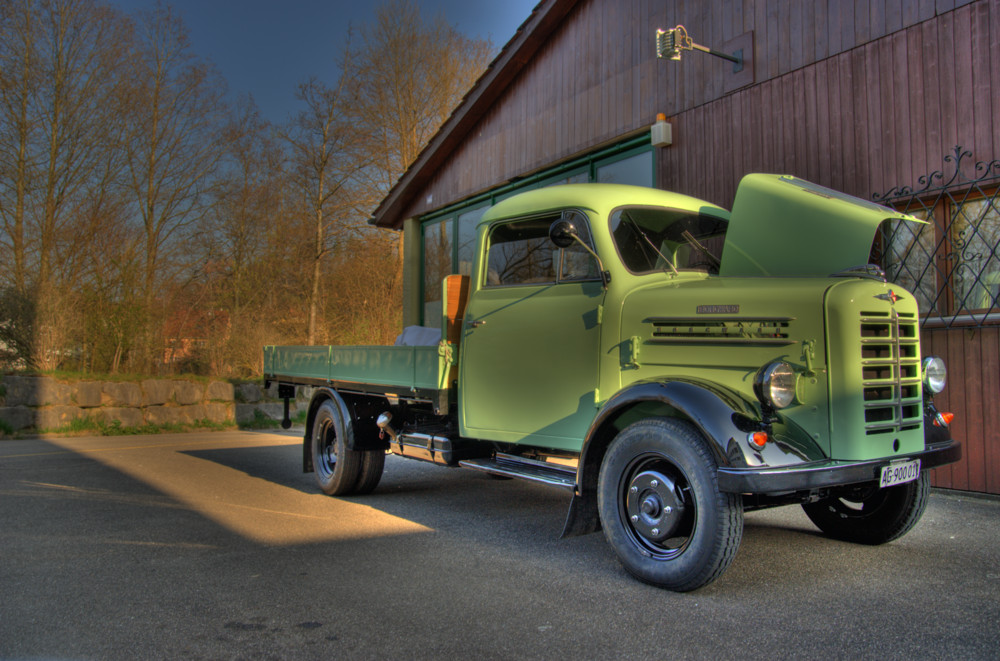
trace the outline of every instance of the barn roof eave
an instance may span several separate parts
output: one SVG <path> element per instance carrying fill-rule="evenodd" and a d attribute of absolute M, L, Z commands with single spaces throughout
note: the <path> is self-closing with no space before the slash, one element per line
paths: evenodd
<path fill-rule="evenodd" d="M 501 51 L 413 163 L 394 185 L 372 214 L 371 224 L 382 228 L 401 229 L 404 219 L 403 213 L 474 127 L 487 109 L 491 107 L 545 42 L 579 0 L 542 0 Z"/>

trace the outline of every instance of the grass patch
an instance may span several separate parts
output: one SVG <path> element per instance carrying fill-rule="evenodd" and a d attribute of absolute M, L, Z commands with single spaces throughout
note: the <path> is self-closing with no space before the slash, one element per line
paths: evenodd
<path fill-rule="evenodd" d="M 115 436 L 136 435 L 145 435 L 169 433 L 181 433 L 193 431 L 221 431 L 237 429 L 234 422 L 216 422 L 206 419 L 197 420 L 191 423 L 178 423 L 146 424 L 139 426 L 123 426 L 120 420 L 114 420 L 107 422 L 93 419 L 89 417 L 80 418 L 60 427 L 37 430 L 41 434 Z"/>

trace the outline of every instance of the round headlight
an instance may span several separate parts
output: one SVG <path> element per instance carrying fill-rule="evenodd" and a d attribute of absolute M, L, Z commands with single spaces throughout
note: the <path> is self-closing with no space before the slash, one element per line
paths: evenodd
<path fill-rule="evenodd" d="M 940 393 L 945 388 L 947 379 L 947 372 L 945 364 L 941 358 L 934 356 L 930 356 L 924 359 L 922 366 L 924 388 L 933 394 Z"/>
<path fill-rule="evenodd" d="M 778 361 L 769 364 L 762 368 L 756 375 L 754 387 L 756 396 L 763 403 L 767 403 L 778 409 L 784 408 L 790 405 L 795 398 L 796 376 L 794 369 L 791 365 L 783 361 Z"/>

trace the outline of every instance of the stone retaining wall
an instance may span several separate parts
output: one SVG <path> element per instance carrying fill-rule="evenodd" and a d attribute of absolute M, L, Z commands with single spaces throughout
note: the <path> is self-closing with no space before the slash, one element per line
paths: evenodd
<path fill-rule="evenodd" d="M 12 430 L 54 430 L 67 426 L 76 420 L 88 418 L 107 424 L 117 422 L 123 427 L 139 427 L 144 425 L 189 424 L 201 421 L 244 424 L 254 421 L 257 411 L 270 418 L 280 420 L 283 413 L 283 401 L 274 401 L 277 392 L 267 392 L 257 383 L 240 383 L 235 385 L 227 381 L 211 381 L 207 383 L 180 379 L 151 379 L 134 382 L 114 382 L 92 381 L 65 382 L 50 377 L 4 376 L 0 378 L 0 419 Z M 309 389 L 299 389 L 296 400 L 291 403 L 291 415 L 308 402 Z"/>

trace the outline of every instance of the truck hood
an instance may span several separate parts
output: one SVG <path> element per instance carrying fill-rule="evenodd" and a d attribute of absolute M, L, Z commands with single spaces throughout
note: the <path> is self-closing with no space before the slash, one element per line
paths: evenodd
<path fill-rule="evenodd" d="M 735 198 L 722 256 L 720 276 L 786 276 L 825 277 L 869 262 L 870 250 L 878 227 L 884 220 L 897 219 L 920 223 L 924 222 L 912 216 L 790 176 L 751 173 L 742 179 Z"/>

